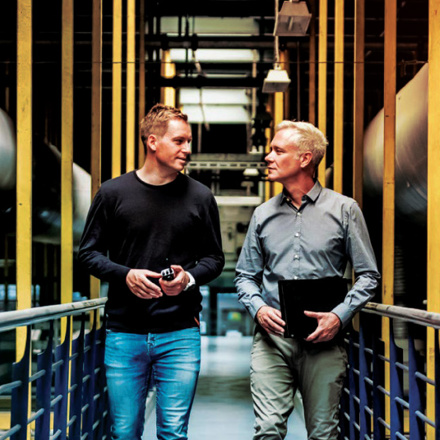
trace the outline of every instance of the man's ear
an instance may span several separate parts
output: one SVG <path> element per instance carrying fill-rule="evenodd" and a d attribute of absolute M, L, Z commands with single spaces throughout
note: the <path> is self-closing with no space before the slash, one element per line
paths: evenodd
<path fill-rule="evenodd" d="M 150 134 L 147 139 L 146 142 L 147 149 L 151 149 L 150 150 L 155 152 L 157 148 L 157 139 L 156 135 L 152 134 Z"/>
<path fill-rule="evenodd" d="M 301 154 L 300 162 L 300 166 L 303 168 L 306 168 L 311 162 L 313 158 L 313 156 L 312 152 L 308 151 L 307 151 Z"/>

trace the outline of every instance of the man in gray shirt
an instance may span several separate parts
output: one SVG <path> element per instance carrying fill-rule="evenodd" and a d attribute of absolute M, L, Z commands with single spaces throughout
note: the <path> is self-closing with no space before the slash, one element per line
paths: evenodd
<path fill-rule="evenodd" d="M 265 158 L 268 165 L 268 180 L 283 184 L 283 192 L 255 209 L 237 265 L 235 282 L 240 300 L 257 323 L 252 352 L 251 375 L 251 388 L 256 419 L 254 439 L 284 439 L 287 432 L 287 420 L 293 409 L 293 398 L 297 389 L 302 393 L 308 439 L 337 439 L 338 407 L 346 369 L 347 357 L 340 338 L 336 337 L 358 311 L 373 297 L 380 278 L 364 218 L 358 205 L 353 199 L 322 187 L 315 176 L 318 165 L 325 153 L 327 141 L 324 135 L 310 123 L 284 121 L 277 126 L 270 153 Z M 343 300 L 330 311 L 322 312 L 305 311 L 305 315 L 316 320 L 318 328 L 305 338 L 283 338 L 285 323 L 282 318 L 278 290 L 278 280 L 341 279 L 349 261 L 354 269 L 356 281 Z"/>

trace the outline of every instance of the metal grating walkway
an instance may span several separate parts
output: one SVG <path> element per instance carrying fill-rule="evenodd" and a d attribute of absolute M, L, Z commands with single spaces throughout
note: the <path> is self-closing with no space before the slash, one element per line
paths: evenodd
<path fill-rule="evenodd" d="M 226 337 L 202 337 L 202 366 L 198 386 L 191 417 L 188 436 L 190 440 L 226 440 L 252 440 L 254 418 L 249 387 L 249 371 L 252 337 L 243 337 L 234 334 Z M 300 400 L 296 399 L 296 408 L 289 422 L 289 430 L 286 440 L 306 440 L 306 435 L 305 427 L 297 410 L 301 405 Z M 155 412 L 153 411 L 146 421 L 143 440 L 155 440 Z"/>

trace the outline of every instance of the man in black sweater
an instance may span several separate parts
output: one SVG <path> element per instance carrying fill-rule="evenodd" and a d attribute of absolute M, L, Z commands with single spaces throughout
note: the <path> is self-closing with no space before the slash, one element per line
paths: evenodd
<path fill-rule="evenodd" d="M 221 240 L 218 209 L 214 197 L 207 187 L 181 173 L 190 155 L 191 130 L 186 115 L 172 107 L 156 104 L 140 123 L 140 133 L 146 149 L 146 159 L 142 168 L 103 183 L 92 203 L 80 245 L 79 258 L 92 275 L 109 282 L 108 301 L 106 305 L 107 329 L 105 360 L 112 424 L 112 439 L 141 440 L 144 422 L 145 401 L 151 376 L 156 387 L 157 439 L 186 439 L 190 411 L 195 392 L 200 365 L 200 337 L 198 316 L 201 309 L 201 296 L 198 286 L 208 283 L 220 274 L 224 264 Z M 171 266 L 175 279 L 165 280 L 160 272 Z"/>

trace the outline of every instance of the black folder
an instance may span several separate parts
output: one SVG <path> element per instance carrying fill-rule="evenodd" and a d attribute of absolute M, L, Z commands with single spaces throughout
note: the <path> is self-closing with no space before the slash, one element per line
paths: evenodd
<path fill-rule="evenodd" d="M 347 280 L 339 277 L 305 280 L 278 280 L 280 302 L 282 317 L 286 324 L 284 337 L 305 338 L 315 330 L 317 326 L 317 319 L 304 316 L 304 311 L 326 312 L 330 311 L 344 300 L 347 293 Z"/>

